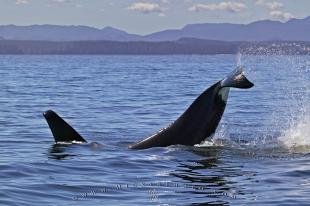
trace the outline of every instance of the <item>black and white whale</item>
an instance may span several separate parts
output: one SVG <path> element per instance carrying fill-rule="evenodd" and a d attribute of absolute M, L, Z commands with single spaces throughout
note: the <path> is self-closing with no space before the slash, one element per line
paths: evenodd
<path fill-rule="evenodd" d="M 132 149 L 145 149 L 153 147 L 163 147 L 173 145 L 188 145 L 192 146 L 200 143 L 207 138 L 211 137 L 214 133 L 220 121 L 226 106 L 229 93 L 230 87 L 246 89 L 255 86 L 245 76 L 241 67 L 239 67 L 222 80 L 216 83 L 202 93 L 190 106 L 176 121 L 166 128 L 151 136 L 128 147 Z M 56 143 L 88 143 L 79 133 L 57 114 L 53 110 L 49 110 L 43 113 L 43 114 L 52 132 Z"/>
<path fill-rule="evenodd" d="M 255 86 L 245 77 L 243 68 L 239 67 L 231 73 L 224 79 L 216 83 L 202 93 L 190 106 L 176 121 L 166 128 L 151 136 L 128 147 L 132 149 L 145 149 L 153 147 L 165 147 L 171 145 L 188 145 L 192 146 L 201 142 L 214 134 L 224 112 L 226 105 L 229 93 L 231 87 L 245 89 Z"/>

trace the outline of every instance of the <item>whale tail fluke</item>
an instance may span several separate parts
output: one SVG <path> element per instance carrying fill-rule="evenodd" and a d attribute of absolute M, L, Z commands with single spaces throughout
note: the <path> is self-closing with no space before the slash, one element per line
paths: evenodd
<path fill-rule="evenodd" d="M 250 88 L 254 86 L 254 84 L 247 79 L 245 75 L 242 67 L 237 67 L 237 69 L 236 69 L 232 72 L 225 78 L 221 81 L 221 86 L 224 87 L 232 87 L 237 88 L 246 89 Z"/>
<path fill-rule="evenodd" d="M 43 115 L 45 118 L 49 126 L 54 137 L 56 143 L 67 142 L 81 142 L 86 143 L 87 141 L 74 129 L 56 113 L 54 111 L 50 110 L 47 111 L 43 113 Z"/>

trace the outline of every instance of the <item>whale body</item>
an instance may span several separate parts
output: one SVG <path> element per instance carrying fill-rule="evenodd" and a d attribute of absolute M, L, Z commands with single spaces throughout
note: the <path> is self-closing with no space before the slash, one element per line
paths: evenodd
<path fill-rule="evenodd" d="M 216 83 L 204 91 L 190 106 L 179 118 L 168 127 L 145 139 L 129 146 L 132 149 L 145 149 L 153 147 L 164 147 L 172 145 L 188 145 L 192 146 L 200 143 L 214 134 L 224 112 L 226 105 L 229 93 L 231 87 L 245 89 L 255 86 L 245 77 L 243 68 L 239 67 L 231 73 L 224 79 Z"/>

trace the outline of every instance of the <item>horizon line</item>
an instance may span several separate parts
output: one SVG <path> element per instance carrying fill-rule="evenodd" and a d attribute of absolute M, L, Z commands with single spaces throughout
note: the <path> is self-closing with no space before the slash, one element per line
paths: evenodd
<path fill-rule="evenodd" d="M 226 22 L 218 23 L 207 23 L 209 22 L 201 23 L 193 23 L 185 24 L 181 27 L 177 28 L 173 28 L 165 29 L 149 33 L 144 34 L 132 33 L 129 32 L 124 29 L 116 28 L 118 27 L 108 26 L 110 25 L 101 28 L 94 26 L 78 24 L 29 24 L 25 25 L 11 24 L 4 24 L 0 25 L 0 27 L 3 26 L 11 26 L 22 27 L 41 26 L 51 26 L 70 27 L 86 27 L 95 29 L 99 30 L 103 30 L 109 28 L 125 32 L 128 34 L 136 35 L 141 36 L 148 36 L 148 35 L 164 31 L 173 30 L 181 30 L 185 28 L 186 26 L 191 25 L 211 24 L 217 24 L 215 25 L 222 24 L 241 25 L 249 25 L 258 22 L 266 21 L 273 22 L 281 23 L 283 24 L 293 20 L 303 20 L 309 18 L 310 18 L 310 16 L 307 16 L 303 18 L 292 18 L 288 20 L 283 22 L 278 20 L 264 19 L 253 21 L 249 23 L 230 23 Z"/>

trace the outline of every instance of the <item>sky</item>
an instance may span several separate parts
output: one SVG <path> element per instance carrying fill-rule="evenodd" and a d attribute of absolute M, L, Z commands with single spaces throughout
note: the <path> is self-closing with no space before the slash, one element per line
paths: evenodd
<path fill-rule="evenodd" d="M 286 21 L 292 18 L 304 18 L 310 15 L 310 0 L 0 0 L 0 25 L 7 25 L 11 24 L 20 25 L 46 24 L 63 25 L 82 25 L 102 28 L 109 26 L 137 34 L 146 34 L 167 29 L 177 29 L 181 28 L 187 24 L 200 23 L 238 23 L 245 24 L 259 20 L 268 19 L 282 21 Z"/>

